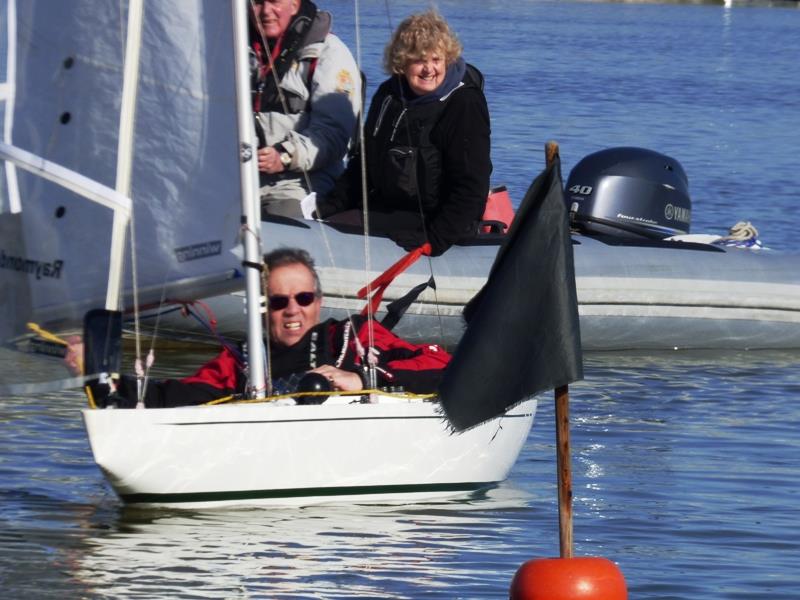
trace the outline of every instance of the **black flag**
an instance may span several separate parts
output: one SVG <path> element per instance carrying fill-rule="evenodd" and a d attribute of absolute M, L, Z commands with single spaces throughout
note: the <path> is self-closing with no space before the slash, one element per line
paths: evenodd
<path fill-rule="evenodd" d="M 456 430 L 464 430 L 501 414 L 514 405 L 539 392 L 565 385 L 582 378 L 582 362 L 572 246 L 560 174 L 560 161 L 556 158 L 532 183 L 515 217 L 507 238 L 498 253 L 485 285 L 464 309 L 467 328 L 444 375 L 440 390 L 441 401 L 446 415 Z"/>

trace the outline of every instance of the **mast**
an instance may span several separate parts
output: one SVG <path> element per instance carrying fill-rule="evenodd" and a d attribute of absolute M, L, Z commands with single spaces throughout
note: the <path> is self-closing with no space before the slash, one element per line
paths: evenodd
<path fill-rule="evenodd" d="M 258 193 L 258 178 L 255 133 L 250 96 L 250 80 L 247 44 L 248 39 L 246 3 L 241 0 L 232 0 L 234 35 L 235 72 L 237 103 L 237 116 L 240 146 L 240 171 L 243 224 L 244 264 L 246 281 L 247 337 L 250 387 L 256 397 L 264 397 L 266 389 L 265 376 L 265 359 L 261 315 L 262 309 L 260 267 L 263 261 L 262 257 L 260 233 L 260 201 Z"/>
<path fill-rule="evenodd" d="M 131 0 L 129 5 L 124 64 L 118 141 L 115 189 L 124 196 L 131 198 L 131 178 L 133 155 L 134 128 L 138 87 L 143 11 L 142 0 Z M 128 224 L 127 220 L 124 222 L 115 215 L 112 227 L 113 234 L 112 239 L 117 243 L 112 243 L 110 265 L 109 281 L 105 308 L 112 311 L 121 309 L 122 270 L 124 262 L 123 258 L 125 230 Z M 135 270 L 135 252 L 132 252 L 132 261 Z"/>

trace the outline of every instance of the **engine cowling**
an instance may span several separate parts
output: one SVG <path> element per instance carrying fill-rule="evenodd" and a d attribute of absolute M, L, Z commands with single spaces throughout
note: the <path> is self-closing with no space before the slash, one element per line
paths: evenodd
<path fill-rule="evenodd" d="M 662 239 L 671 236 L 689 233 L 691 221 L 691 200 L 689 194 L 688 179 L 680 163 L 671 157 L 648 149 L 633 147 L 614 147 L 588 155 L 578 162 L 572 170 L 566 184 L 565 199 L 573 227 L 583 232 L 624 237 Z"/>

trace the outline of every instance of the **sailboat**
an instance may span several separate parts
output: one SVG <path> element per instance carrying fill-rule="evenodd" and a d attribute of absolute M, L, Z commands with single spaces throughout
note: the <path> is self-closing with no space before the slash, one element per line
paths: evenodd
<path fill-rule="evenodd" d="M 173 296 L 191 299 L 226 293 L 245 282 L 251 386 L 263 390 L 259 272 L 246 266 L 260 262 L 261 246 L 246 54 L 246 13 L 242 1 L 197 0 L 178 3 L 129 1 L 126 12 L 105 3 L 59 4 L 9 1 L 9 72 L 15 75 L 0 157 L 5 161 L 6 175 L 0 215 L 0 334 L 3 345 L 0 363 L 3 393 L 35 393 L 114 374 L 116 358 L 102 359 L 83 378 L 67 376 L 62 363 L 71 336 L 80 335 L 85 314 L 108 315 L 111 332 L 122 307 L 142 308 Z M 403 501 L 466 493 L 505 480 L 531 430 L 538 402 L 534 396 L 515 398 L 495 416 L 456 433 L 438 401 L 393 392 L 352 395 L 333 395 L 319 405 L 299 405 L 291 399 L 163 409 L 123 410 L 88 408 L 81 411 L 94 459 L 116 493 L 126 503 L 152 506 L 197 507 L 314 503 L 325 501 Z"/>

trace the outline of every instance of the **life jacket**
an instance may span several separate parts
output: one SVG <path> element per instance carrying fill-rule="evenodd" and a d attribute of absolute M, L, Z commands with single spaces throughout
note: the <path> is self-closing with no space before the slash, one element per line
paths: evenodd
<path fill-rule="evenodd" d="M 281 39 L 277 56 L 273 60 L 274 74 L 270 71 L 269 62 L 259 39 L 254 40 L 252 53 L 258 58 L 258 67 L 252 71 L 253 108 L 255 112 L 276 112 L 290 114 L 296 114 L 306 110 L 311 96 L 310 92 L 312 79 L 318 60 L 317 56 L 301 56 L 303 48 L 312 44 L 323 42 L 330 31 L 331 16 L 328 12 L 318 11 L 312 2 L 305 0 L 301 5 L 300 10 Z M 292 67 L 298 69 L 309 92 L 304 98 L 284 88 L 280 89 L 286 102 L 286 109 L 284 109 L 278 84 Z"/>
<path fill-rule="evenodd" d="M 440 100 L 411 106 L 390 91 L 391 81 L 384 83 L 378 91 L 365 126 L 366 161 L 371 195 L 377 196 L 372 206 L 381 209 L 422 211 L 427 214 L 438 206 L 442 193 L 442 153 L 431 141 L 431 134 L 453 96 L 469 86 L 483 88 L 483 75 L 474 67 L 468 64 L 461 84 Z"/>

